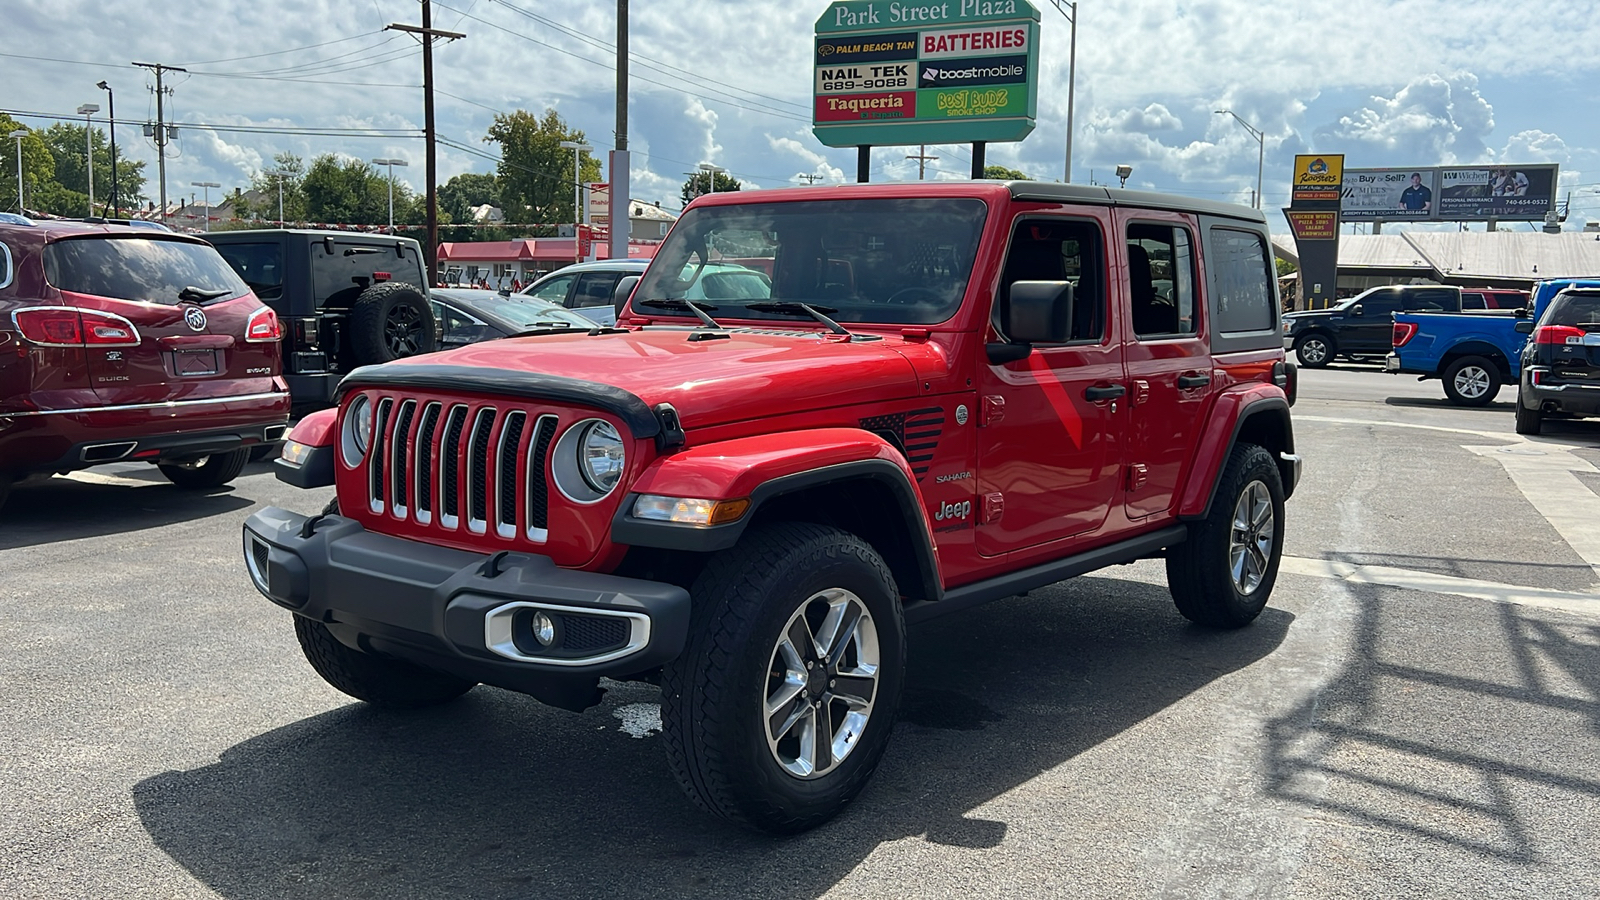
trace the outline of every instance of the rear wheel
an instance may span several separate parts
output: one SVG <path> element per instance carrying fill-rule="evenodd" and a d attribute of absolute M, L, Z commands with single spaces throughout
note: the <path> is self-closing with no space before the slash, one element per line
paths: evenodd
<path fill-rule="evenodd" d="M 164 476 L 176 486 L 187 489 L 212 489 L 228 483 L 238 476 L 247 462 L 251 452 L 248 447 L 212 455 L 188 462 L 159 464 L 158 468 Z"/>
<path fill-rule="evenodd" d="M 308 661 L 321 677 L 335 688 L 355 698 L 375 705 L 396 708 L 419 708 L 441 704 L 459 696 L 475 686 L 473 682 L 353 649 L 338 640 L 324 624 L 298 615 L 294 617 L 296 636 Z"/>
<path fill-rule="evenodd" d="M 1334 348 L 1332 342 L 1327 336 L 1315 333 L 1303 336 L 1295 342 L 1294 349 L 1301 365 L 1307 368 L 1321 368 L 1327 366 L 1334 356 Z"/>
<path fill-rule="evenodd" d="M 1542 429 L 1543 411 L 1537 407 L 1531 409 L 1525 406 L 1519 393 L 1516 406 L 1515 417 L 1515 432 L 1524 435 L 1539 435 Z"/>
<path fill-rule="evenodd" d="M 785 523 L 754 530 L 707 565 L 693 588 L 693 618 L 686 650 L 663 671 L 663 736 L 672 770 L 689 797 L 712 814 L 767 831 L 789 834 L 811 828 L 834 816 L 861 791 L 887 749 L 905 670 L 904 629 L 895 582 L 879 555 L 860 538 L 837 529 L 811 524 Z"/>
<path fill-rule="evenodd" d="M 1240 444 L 1232 450 L 1207 517 L 1193 526 L 1187 540 L 1167 550 L 1167 584 L 1181 615 L 1198 624 L 1220 628 L 1236 628 L 1249 624 L 1261 613 L 1272 591 L 1282 554 L 1284 497 L 1279 469 L 1270 452 L 1256 444 Z"/>
<path fill-rule="evenodd" d="M 1501 371 L 1490 359 L 1479 356 L 1467 356 L 1456 360 L 1448 366 L 1443 376 L 1444 390 L 1448 399 L 1455 404 L 1465 406 L 1484 406 L 1491 402 L 1498 393 L 1501 386 Z"/>
<path fill-rule="evenodd" d="M 359 364 L 376 364 L 432 352 L 436 349 L 436 323 L 426 297 L 416 287 L 402 282 L 387 282 L 367 287 L 352 304 L 349 315 L 351 348 Z"/>

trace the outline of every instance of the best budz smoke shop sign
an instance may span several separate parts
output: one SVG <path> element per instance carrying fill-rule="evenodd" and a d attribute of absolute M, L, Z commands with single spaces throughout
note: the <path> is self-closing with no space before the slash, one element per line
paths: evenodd
<path fill-rule="evenodd" d="M 898 145 L 1021 140 L 1035 128 L 1039 12 L 1025 0 L 949 0 L 945 2 L 897 2 L 893 0 L 841 0 L 830 5 L 815 25 L 813 134 L 827 146 Z"/>

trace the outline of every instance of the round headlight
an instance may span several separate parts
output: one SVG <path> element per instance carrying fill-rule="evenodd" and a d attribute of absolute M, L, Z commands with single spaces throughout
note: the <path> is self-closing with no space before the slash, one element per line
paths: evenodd
<path fill-rule="evenodd" d="M 595 421 L 588 425 L 583 434 L 579 449 L 580 461 L 580 473 L 591 488 L 603 495 L 610 492 L 620 480 L 624 466 L 624 449 L 622 440 L 616 428 L 606 421 Z"/>
<path fill-rule="evenodd" d="M 346 464 L 352 467 L 356 466 L 365 457 L 370 446 L 373 423 L 373 405 L 366 395 L 360 395 L 346 408 L 341 431 L 341 443 Z"/>

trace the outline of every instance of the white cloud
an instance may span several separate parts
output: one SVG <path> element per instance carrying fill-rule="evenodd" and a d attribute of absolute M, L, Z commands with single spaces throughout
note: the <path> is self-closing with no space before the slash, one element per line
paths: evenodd
<path fill-rule="evenodd" d="M 1368 105 L 1340 116 L 1337 123 L 1318 132 L 1319 142 L 1335 142 L 1351 148 L 1346 154 L 1361 153 L 1375 159 L 1392 160 L 1391 166 L 1487 162 L 1492 155 L 1485 143 L 1494 127 L 1493 108 L 1479 92 L 1477 78 L 1468 72 L 1450 76 L 1428 75 L 1413 80 L 1390 97 L 1372 96 Z"/>

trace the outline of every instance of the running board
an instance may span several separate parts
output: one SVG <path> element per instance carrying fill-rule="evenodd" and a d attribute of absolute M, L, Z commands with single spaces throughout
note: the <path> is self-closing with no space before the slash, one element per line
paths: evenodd
<path fill-rule="evenodd" d="M 910 625 L 1019 594 L 1110 566 L 1132 562 L 1184 541 L 1188 536 L 1188 526 L 1179 524 L 1111 545 L 1001 576 L 947 590 L 940 601 L 916 601 L 904 607 L 905 622 Z"/>

